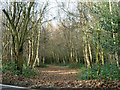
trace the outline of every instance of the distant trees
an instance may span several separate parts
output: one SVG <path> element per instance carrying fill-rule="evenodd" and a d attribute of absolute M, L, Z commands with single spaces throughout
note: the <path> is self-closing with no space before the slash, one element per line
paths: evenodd
<path fill-rule="evenodd" d="M 116 31 L 118 31 L 120 30 L 117 30 L 118 26 L 118 19 L 114 19 L 119 17 L 117 16 L 118 12 L 118 8 L 117 3 L 113 2 L 97 3 L 85 3 L 79 2 L 76 7 L 73 11 L 68 9 L 69 8 L 65 9 L 65 4 L 61 4 L 64 6 L 60 7 L 66 14 L 67 12 L 67 17 L 72 17 L 72 20 L 68 21 L 71 22 L 70 21 L 74 20 L 76 27 L 75 26 L 73 30 L 74 30 L 77 28 L 84 33 L 82 33 L 83 52 L 84 62 L 87 63 L 87 67 L 91 67 L 94 63 L 95 62 L 99 65 L 98 74 L 99 74 L 101 66 L 101 64 L 104 65 L 104 63 L 109 62 L 111 63 L 116 61 L 117 63 L 118 68 L 119 66 L 119 62 L 118 58 L 119 54 L 119 48 L 117 50 L 117 48 L 119 44 L 117 44 L 119 41 Z M 77 18 L 77 19 L 74 18 L 78 17 Z M 77 12 L 72 12 L 75 11 Z M 110 53 L 105 53 L 108 52 Z M 77 7 L 77 11 L 76 9 Z M 116 54 L 117 52 L 118 54 Z M 72 27 L 72 24 L 71 25 Z M 70 29 L 69 30 L 70 32 Z"/>

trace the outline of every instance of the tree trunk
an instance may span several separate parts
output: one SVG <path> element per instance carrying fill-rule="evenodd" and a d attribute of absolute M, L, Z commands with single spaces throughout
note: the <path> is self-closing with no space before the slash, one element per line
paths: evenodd
<path fill-rule="evenodd" d="M 88 46 L 90 58 L 90 62 L 92 63 L 92 56 L 91 47 L 89 41 L 88 42 Z"/>
<path fill-rule="evenodd" d="M 70 49 L 70 60 L 73 65 L 73 57 L 72 46 Z"/>
<path fill-rule="evenodd" d="M 75 59 L 76 61 L 76 65 L 78 62 L 78 58 L 77 54 L 78 55 L 76 50 L 75 54 L 76 53 Z"/>
<path fill-rule="evenodd" d="M 43 64 L 45 64 L 45 56 L 43 56 Z"/>
<path fill-rule="evenodd" d="M 104 57 L 103 48 L 101 51 L 101 55 L 102 65 L 104 65 Z"/>
<path fill-rule="evenodd" d="M 18 51 L 17 55 L 17 59 L 18 65 L 17 66 L 17 70 L 19 70 L 22 75 L 23 63 L 23 47 L 21 45 L 20 48 L 16 49 L 18 50 L 17 53 Z M 18 46 L 19 46 L 19 45 L 18 44 Z"/>
<path fill-rule="evenodd" d="M 88 56 L 87 43 L 85 46 L 85 58 L 87 62 L 87 66 L 89 69 L 90 65 L 90 62 Z"/>
<path fill-rule="evenodd" d="M 118 67 L 119 67 L 119 63 L 118 56 L 117 52 L 115 52 L 115 59 Z"/>
<path fill-rule="evenodd" d="M 88 48 L 87 37 L 87 33 L 85 31 L 85 37 L 86 35 L 85 42 L 85 58 L 87 63 L 87 67 L 88 69 L 91 68 L 91 64 L 89 59 L 88 56 Z"/>
<path fill-rule="evenodd" d="M 86 63 L 85 52 L 85 46 L 84 37 L 83 35 L 82 42 L 83 54 L 85 65 L 85 67 L 87 67 Z"/>
<path fill-rule="evenodd" d="M 32 39 L 31 48 L 32 46 L 31 50 L 32 48 L 31 53 L 32 53 L 31 56 L 32 62 L 34 59 L 34 47 L 35 49 L 34 44 L 34 36 L 35 24 L 32 30 Z M 35 17 L 34 12 L 34 5 L 33 8 L 33 13 L 32 11 L 33 16 L 33 21 L 37 20 L 34 18 Z"/>
<path fill-rule="evenodd" d="M 31 59 L 31 41 L 29 39 L 29 54 L 28 59 L 27 66 L 29 66 Z"/>
<path fill-rule="evenodd" d="M 35 60 L 33 64 L 33 69 L 36 63 L 37 60 L 39 66 L 39 48 L 40 36 L 41 25 L 41 21 L 40 23 L 40 27 L 39 25 L 40 29 L 38 30 L 38 34 L 37 38 L 38 36 L 37 43 L 37 47 L 36 52 L 36 56 Z"/>
<path fill-rule="evenodd" d="M 97 43 L 96 54 L 96 62 L 98 65 L 97 77 L 100 73 L 101 67 L 101 66 L 99 58 L 99 51 L 100 53 L 99 48 L 100 36 L 100 30 L 98 28 L 97 33 L 97 38 L 96 45 Z"/>
<path fill-rule="evenodd" d="M 66 64 L 65 57 L 63 57 L 63 63 Z"/>
<path fill-rule="evenodd" d="M 99 62 L 99 49 L 98 44 L 97 42 L 96 53 L 96 64 L 100 63 Z"/>

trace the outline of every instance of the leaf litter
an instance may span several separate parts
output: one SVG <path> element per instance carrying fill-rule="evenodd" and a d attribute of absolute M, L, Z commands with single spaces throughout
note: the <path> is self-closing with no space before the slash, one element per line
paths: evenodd
<path fill-rule="evenodd" d="M 75 77 L 76 73 L 77 75 L 79 71 L 79 69 L 71 69 L 66 67 L 62 67 L 53 65 L 49 65 L 47 66 L 49 67 L 45 68 L 36 67 L 37 71 L 38 69 L 40 73 L 39 73 L 32 77 L 34 78 L 24 78 L 20 76 L 15 75 L 8 73 L 7 74 L 3 73 L 2 76 L 2 83 L 7 84 L 15 85 L 20 86 L 32 88 L 44 88 L 42 87 L 47 88 L 53 87 L 64 88 L 115 88 L 120 89 L 120 80 L 108 80 L 106 81 L 105 79 L 93 80 L 77 80 L 77 77 Z"/>

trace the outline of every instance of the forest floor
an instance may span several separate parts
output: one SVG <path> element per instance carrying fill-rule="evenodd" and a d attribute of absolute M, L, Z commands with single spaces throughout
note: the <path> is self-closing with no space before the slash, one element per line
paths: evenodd
<path fill-rule="evenodd" d="M 28 78 L 19 77 L 16 75 L 10 75 L 9 73 L 5 75 L 4 73 L 3 76 L 3 83 L 8 84 L 16 85 L 21 86 L 23 86 L 31 88 L 42 88 L 44 87 L 49 88 L 47 87 L 51 88 L 55 87 L 58 88 L 56 87 L 65 88 L 99 88 L 103 87 L 102 88 L 106 87 L 109 88 L 107 87 L 114 88 L 119 88 L 120 90 L 120 80 L 113 81 L 97 80 L 77 80 L 76 74 L 77 75 L 79 73 L 80 69 L 70 69 L 70 68 L 52 65 L 47 65 L 49 66 L 44 68 L 38 67 L 35 68 L 40 72 L 34 76 L 33 77 L 32 79 Z"/>

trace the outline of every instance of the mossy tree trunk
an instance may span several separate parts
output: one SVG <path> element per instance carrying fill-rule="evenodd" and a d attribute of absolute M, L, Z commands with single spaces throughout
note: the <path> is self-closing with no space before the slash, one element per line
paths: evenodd
<path fill-rule="evenodd" d="M 34 2 L 29 3 L 29 5 L 26 11 L 26 7 L 24 3 L 24 9 L 22 8 L 20 8 L 21 3 L 15 2 L 13 2 L 13 14 L 11 17 L 9 14 L 5 9 L 2 10 L 6 16 L 8 21 L 9 21 L 12 38 L 12 49 L 14 57 L 15 62 L 17 65 L 17 70 L 21 71 L 19 72 L 22 73 L 23 65 L 23 57 L 22 59 L 23 55 L 23 46 L 25 41 L 26 41 L 28 33 L 27 30 L 28 24 L 30 20 L 30 15 L 31 7 L 33 6 Z M 15 16 L 18 15 L 18 17 Z M 22 29 L 21 27 L 22 24 Z M 21 20 L 23 21 L 20 21 Z"/>

